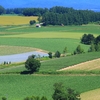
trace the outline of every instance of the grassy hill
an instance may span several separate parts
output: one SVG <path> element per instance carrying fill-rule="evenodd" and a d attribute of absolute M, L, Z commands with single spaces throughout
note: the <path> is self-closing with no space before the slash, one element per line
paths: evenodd
<path fill-rule="evenodd" d="M 100 35 L 100 26 L 95 24 L 84 25 L 80 26 L 63 26 L 65 27 L 59 26 L 49 26 L 38 28 L 37 29 L 34 25 L 32 26 L 27 25 L 31 19 L 30 17 L 25 17 L 13 16 L 8 16 L 4 17 L 0 16 L 1 17 L 0 19 L 2 23 L 2 20 L 9 20 L 1 24 L 0 29 L 0 55 L 3 55 L 20 53 L 37 50 L 44 50 L 47 52 L 51 51 L 51 52 L 55 53 L 57 50 L 61 52 L 61 54 L 66 46 L 68 50 L 68 56 L 70 53 L 70 56 L 58 58 L 53 59 L 42 62 L 41 63 L 41 67 L 39 72 L 34 75 L 20 75 L 19 73 L 26 70 L 24 64 L 24 63 L 19 64 L 5 65 L 0 65 L 0 91 L 1 89 L 0 96 L 0 100 L 2 97 L 6 97 L 10 100 L 23 100 L 25 97 L 34 95 L 35 96 L 45 96 L 49 99 L 47 100 L 52 100 L 53 88 L 53 84 L 57 82 L 63 82 L 65 86 L 70 87 L 81 93 L 87 92 L 96 89 L 100 88 L 100 78 L 99 73 L 100 75 L 100 69 L 94 70 L 95 64 L 99 65 L 99 61 L 93 63 L 93 62 L 89 65 L 82 65 L 77 68 L 84 68 L 84 70 L 68 71 L 63 71 L 61 72 L 57 70 L 78 64 L 100 58 L 100 53 L 98 52 L 87 53 L 88 50 L 90 46 L 89 45 L 85 45 L 80 43 L 80 38 L 81 38 L 83 34 L 88 34 L 90 33 L 96 36 Z M 84 54 L 76 55 L 71 55 L 78 45 L 81 45 L 85 52 Z M 13 23 L 11 19 L 15 19 Z M 88 66 L 89 70 L 87 72 L 87 68 Z M 34 19 L 33 16 L 32 19 Z M 93 70 L 90 69 L 92 68 Z"/>

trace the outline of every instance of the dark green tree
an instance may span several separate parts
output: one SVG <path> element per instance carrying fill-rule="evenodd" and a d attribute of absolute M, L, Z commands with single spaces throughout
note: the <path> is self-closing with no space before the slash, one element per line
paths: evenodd
<path fill-rule="evenodd" d="M 2 100 L 7 100 L 7 98 L 6 97 L 2 97 Z"/>
<path fill-rule="evenodd" d="M 79 54 L 84 53 L 84 51 L 81 47 L 79 44 L 74 52 L 74 54 Z"/>
<path fill-rule="evenodd" d="M 23 99 L 26 100 L 47 100 L 47 98 L 43 96 L 41 99 L 39 96 L 30 96 L 32 97 L 27 97 Z"/>
<path fill-rule="evenodd" d="M 50 59 L 51 57 L 52 59 L 52 52 L 50 52 L 48 54 Z"/>
<path fill-rule="evenodd" d="M 100 35 L 98 36 L 97 36 L 95 40 L 95 44 L 96 44 L 100 43 Z"/>
<path fill-rule="evenodd" d="M 40 99 L 42 100 L 46 100 L 48 99 L 44 96 Z"/>
<path fill-rule="evenodd" d="M 40 16 L 39 14 L 37 21 L 38 19 L 39 23 L 41 22 L 42 18 L 41 14 Z"/>
<path fill-rule="evenodd" d="M 53 100 L 80 100 L 80 94 L 74 90 L 73 89 L 64 87 L 62 83 L 55 83 L 54 86 L 54 90 L 53 97 L 52 95 Z"/>
<path fill-rule="evenodd" d="M 30 71 L 30 73 L 38 72 L 41 65 L 40 61 L 35 59 L 31 57 L 30 57 L 26 60 L 25 64 L 25 68 Z"/>
<path fill-rule="evenodd" d="M 5 13 L 5 9 L 1 6 L 0 7 L 0 15 Z"/>
<path fill-rule="evenodd" d="M 55 57 L 60 58 L 61 53 L 58 51 L 55 52 Z"/>
<path fill-rule="evenodd" d="M 94 34 L 84 34 L 81 39 L 81 43 L 89 45 L 93 43 L 94 43 L 95 39 L 96 38 L 92 35 Z"/>
<path fill-rule="evenodd" d="M 30 22 L 30 26 L 31 25 L 35 24 L 37 22 L 34 20 L 30 20 L 29 24 Z"/>

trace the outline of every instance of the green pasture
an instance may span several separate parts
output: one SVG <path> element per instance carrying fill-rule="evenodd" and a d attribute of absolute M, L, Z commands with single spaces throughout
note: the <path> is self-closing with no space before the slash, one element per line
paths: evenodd
<path fill-rule="evenodd" d="M 99 71 L 92 70 L 92 72 L 90 71 L 85 71 L 81 72 L 83 71 L 67 71 L 69 72 L 65 71 L 61 71 L 63 72 L 57 71 L 59 70 L 63 68 L 64 68 L 74 65 L 84 62 L 99 58 L 100 58 L 99 52 L 95 52 L 93 53 L 88 53 L 77 55 L 70 56 L 59 58 L 49 60 L 41 62 L 41 66 L 39 72 L 39 73 L 43 73 L 46 74 L 51 73 L 56 74 L 56 72 L 59 72 L 61 75 L 61 73 L 66 74 L 71 74 L 69 73 L 76 74 L 82 74 L 84 72 L 85 74 L 97 74 L 99 73 L 100 75 L 100 71 L 98 70 Z M 17 63 L 16 66 L 14 65 L 10 67 L 6 67 L 8 66 L 6 64 L 5 66 L 6 68 L 3 69 L 2 65 L 0 68 L 0 73 L 2 74 L 7 73 L 5 74 L 9 73 L 13 73 L 17 74 L 15 73 L 20 73 L 24 71 L 26 71 L 25 66 L 26 65 L 17 66 Z"/>
<path fill-rule="evenodd" d="M 34 39 L 36 38 L 12 38 L 8 37 L 10 38 L 3 38 L 5 37 L 2 38 L 1 36 L 0 41 L 0 45 L 13 46 L 21 46 L 26 47 L 39 48 L 43 50 L 54 52 L 58 51 L 57 50 L 61 52 L 61 54 L 66 46 L 68 49 L 68 53 L 73 53 L 73 52 L 76 48 L 78 45 L 82 45 L 81 46 L 84 50 L 86 53 L 88 51 L 89 47 L 88 45 L 84 45 L 80 43 L 80 40 L 76 39 L 61 39 L 55 38 L 57 39 L 53 39 L 47 38 L 49 39 L 45 38 L 45 39 L 40 38 Z"/>
<path fill-rule="evenodd" d="M 1 81 L 0 82 L 0 98 L 5 97 L 9 98 L 6 100 L 23 100 L 25 97 L 34 95 L 35 96 L 45 96 L 49 99 L 47 100 L 52 100 L 52 95 L 54 91 L 53 90 L 53 84 L 57 82 L 61 82 L 64 83 L 65 86 L 68 87 L 72 88 L 81 93 L 92 90 L 99 88 L 100 88 L 100 76 L 58 76 L 60 75 L 56 76 L 41 76 L 37 75 L 39 76 L 27 75 L 25 76 L 21 75 L 23 76 L 17 75 L 0 75 L 0 80 L 3 80 Z"/>
<path fill-rule="evenodd" d="M 65 38 L 69 38 L 76 39 L 80 39 L 83 35 L 83 33 L 67 32 L 37 32 L 33 33 L 28 33 L 22 34 L 18 34 L 12 35 L 14 34 L 10 35 L 4 36 L 1 37 L 4 37 L 17 38 L 15 37 L 19 38 L 59 38 L 57 39 L 62 38 L 62 39 Z"/>
<path fill-rule="evenodd" d="M 0 45 L 0 56 L 3 55 L 17 54 L 27 52 L 34 51 L 38 50 L 38 49 L 30 47 L 26 47 L 18 46 L 12 46 Z"/>
<path fill-rule="evenodd" d="M 68 48 L 68 52 L 70 53 L 74 53 L 73 52 L 77 46 L 78 45 L 80 44 L 85 51 L 86 52 L 88 51 L 89 47 L 88 45 L 84 45 L 80 43 L 80 40 L 83 34 L 94 34 L 94 36 L 96 36 L 100 34 L 100 26 L 98 25 L 91 25 L 75 26 L 63 26 L 65 27 L 59 26 L 49 26 L 38 28 L 34 27 L 36 26 L 22 25 L 10 26 L 12 25 L 8 26 L 0 26 L 0 45 L 13 46 L 20 46 L 36 48 L 42 49 L 47 51 L 56 52 L 58 49 L 62 54 L 63 49 L 66 47 Z"/>
<path fill-rule="evenodd" d="M 27 33 L 42 32 L 62 32 L 60 33 L 64 32 L 68 32 L 72 33 L 70 32 L 74 33 L 73 32 L 77 33 L 81 33 L 85 34 L 83 33 L 90 34 L 88 33 L 93 34 L 100 34 L 100 26 L 98 25 L 94 25 L 96 24 L 92 25 L 91 24 L 89 25 L 75 26 L 63 26 L 65 27 L 59 26 L 49 26 L 38 28 L 35 27 L 35 25 L 31 26 L 27 25 L 20 25 L 10 26 L 12 25 L 8 26 L 0 26 L 0 30 L 3 30 L 3 32 L 13 32 L 11 33 L 16 32 Z"/>

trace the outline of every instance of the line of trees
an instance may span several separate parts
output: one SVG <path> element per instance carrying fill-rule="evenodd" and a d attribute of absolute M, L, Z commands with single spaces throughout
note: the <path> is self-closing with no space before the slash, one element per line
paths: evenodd
<path fill-rule="evenodd" d="M 24 8 L 4 9 L 1 5 L 0 7 L 0 14 L 6 13 L 7 14 L 17 14 L 27 16 L 42 16 L 41 22 L 43 22 L 45 26 L 46 25 L 77 25 L 88 24 L 90 22 L 95 22 L 100 21 L 100 12 L 96 12 L 89 10 L 76 10 L 72 8 L 58 6 L 50 8 L 51 9 L 45 8 Z"/>
<path fill-rule="evenodd" d="M 87 10 L 76 10 L 72 8 L 62 7 L 57 6 L 52 8 L 42 16 L 42 22 L 44 22 L 44 25 L 63 25 L 61 24 L 66 25 L 74 25 L 72 24 L 77 25 L 88 24 L 90 22 L 95 22 L 100 20 L 100 13 L 98 12 L 91 11 Z"/>

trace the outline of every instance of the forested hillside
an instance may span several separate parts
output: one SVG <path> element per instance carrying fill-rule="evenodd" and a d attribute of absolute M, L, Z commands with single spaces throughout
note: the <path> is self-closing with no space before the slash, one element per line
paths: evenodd
<path fill-rule="evenodd" d="M 77 25 L 88 24 L 90 22 L 95 22 L 100 21 L 100 12 L 96 12 L 89 10 L 76 10 L 72 8 L 57 6 L 51 8 L 50 9 L 46 8 L 19 8 L 9 9 L 5 9 L 2 7 L 0 7 L 0 9 L 3 9 L 3 12 L 0 14 L 4 13 L 9 14 L 15 14 L 27 16 L 39 16 L 39 22 L 42 22 L 44 26 L 45 25 Z"/>

